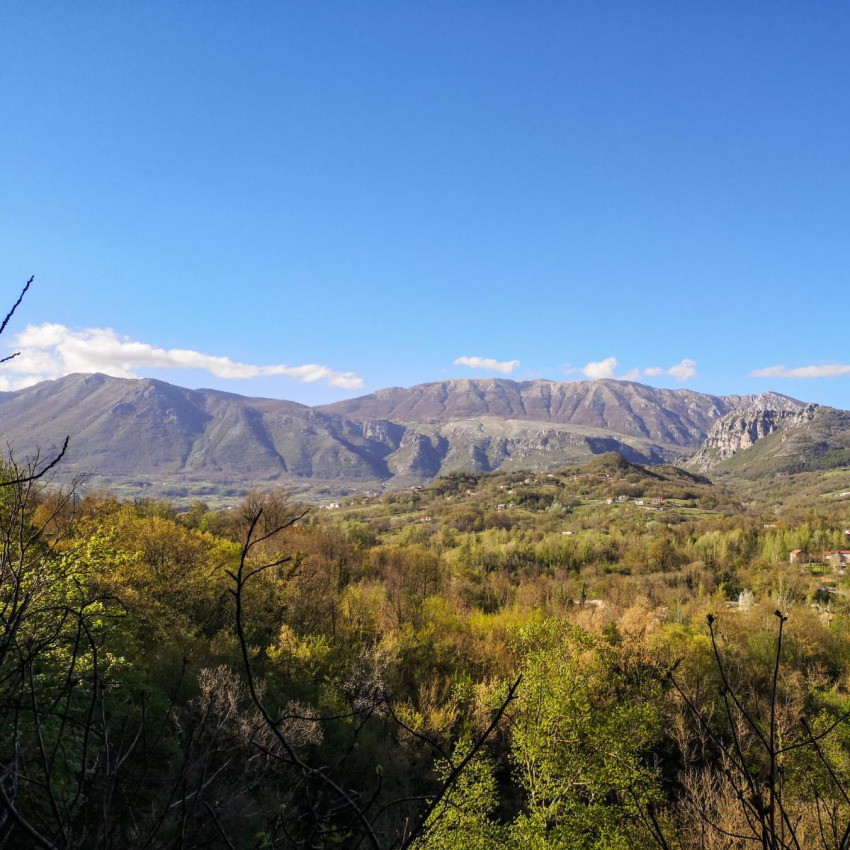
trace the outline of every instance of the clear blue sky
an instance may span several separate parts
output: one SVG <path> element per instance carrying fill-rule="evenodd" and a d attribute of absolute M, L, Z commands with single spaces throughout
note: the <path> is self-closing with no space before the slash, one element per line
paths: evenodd
<path fill-rule="evenodd" d="M 8 388 L 38 376 L 90 368 L 313 403 L 444 378 L 492 375 L 565 379 L 611 374 L 659 385 L 726 394 L 772 390 L 850 408 L 850 6 L 846 3 L 423 2 L 419 3 L 37 3 L 8 0 L 0 6 L 0 277 L 8 303 L 30 273 L 37 283 L 4 339 L 25 349 L 16 372 L 2 372 Z"/>

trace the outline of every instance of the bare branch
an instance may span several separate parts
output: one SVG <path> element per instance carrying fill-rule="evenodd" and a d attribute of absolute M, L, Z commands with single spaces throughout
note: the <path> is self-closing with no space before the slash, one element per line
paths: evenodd
<path fill-rule="evenodd" d="M 52 469 L 57 466 L 64 456 L 68 448 L 70 437 L 66 436 L 62 447 L 60 451 L 47 465 L 37 472 L 33 470 L 32 474 L 15 479 L 0 482 L 0 486 L 13 486 L 33 482 L 41 478 Z"/>
<path fill-rule="evenodd" d="M 521 674 L 509 688 L 507 696 L 497 711 L 493 719 L 485 731 L 480 735 L 467 755 L 454 767 L 438 793 L 433 799 L 421 817 L 418 824 L 410 833 L 401 845 L 401 850 L 409 848 L 418 837 L 426 831 L 428 819 L 453 787 L 471 760 L 477 755 L 499 723 L 510 704 L 514 699 L 523 678 Z"/>
<path fill-rule="evenodd" d="M 4 332 L 9 322 L 20 305 L 23 299 L 34 279 L 34 276 L 31 276 L 23 288 L 18 298 L 0 325 L 0 336 Z"/>

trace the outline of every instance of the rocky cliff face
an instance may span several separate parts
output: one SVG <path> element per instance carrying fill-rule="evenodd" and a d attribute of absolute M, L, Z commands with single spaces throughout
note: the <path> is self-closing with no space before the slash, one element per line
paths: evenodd
<path fill-rule="evenodd" d="M 688 466 L 701 472 L 705 472 L 742 451 L 753 446 L 757 441 L 766 437 L 778 430 L 797 427 L 809 422 L 813 419 L 818 406 L 811 404 L 803 407 L 780 409 L 767 409 L 757 405 L 753 409 L 733 412 L 721 418 L 711 427 L 703 444 L 699 450 L 688 462 Z M 758 400 L 767 404 L 773 403 L 774 399 L 762 395 Z"/>

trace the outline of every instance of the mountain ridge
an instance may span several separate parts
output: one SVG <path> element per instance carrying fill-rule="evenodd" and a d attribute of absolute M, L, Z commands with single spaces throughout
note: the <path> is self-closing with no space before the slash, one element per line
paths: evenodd
<path fill-rule="evenodd" d="M 601 418 L 607 406 L 618 406 L 637 416 L 640 408 L 653 403 L 675 413 L 688 424 L 683 426 L 702 434 L 708 429 L 701 427 L 734 410 L 751 407 L 759 398 L 768 397 L 773 406 L 801 407 L 804 403 L 777 393 L 719 396 L 682 389 L 661 389 L 634 382 L 606 379 L 560 382 L 548 380 L 519 381 L 497 378 L 464 378 L 421 384 L 407 389 L 395 387 L 335 403 L 317 406 L 318 410 L 337 413 L 353 419 L 384 418 L 400 422 L 425 422 L 434 424 L 459 418 L 495 415 L 502 418 L 592 425 L 615 424 Z"/>
<path fill-rule="evenodd" d="M 386 390 L 335 404 L 312 407 L 284 400 L 251 397 L 214 389 L 187 389 L 154 379 L 130 379 L 78 373 L 13 392 L 0 393 L 0 411 L 5 437 L 19 458 L 41 446 L 42 456 L 54 452 L 68 434 L 72 444 L 61 466 L 62 477 L 91 473 L 94 483 L 127 492 L 191 497 L 282 484 L 304 495 L 419 484 L 448 471 L 555 467 L 575 463 L 602 452 L 617 451 L 635 463 L 661 463 L 697 449 L 713 423 L 725 414 L 762 402 L 798 410 L 804 404 L 784 396 L 714 396 L 687 390 L 662 390 L 627 381 L 511 381 L 507 379 L 461 379 Z"/>

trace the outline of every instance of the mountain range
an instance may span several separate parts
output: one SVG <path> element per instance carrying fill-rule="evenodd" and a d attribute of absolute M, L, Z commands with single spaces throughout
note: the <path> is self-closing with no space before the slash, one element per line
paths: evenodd
<path fill-rule="evenodd" d="M 77 374 L 0 395 L 0 417 L 6 441 L 18 461 L 37 452 L 49 458 L 70 435 L 69 451 L 59 467 L 61 479 L 87 474 L 90 486 L 106 486 L 121 495 L 162 495 L 174 498 L 234 496 L 250 488 L 281 484 L 303 496 L 339 495 L 349 491 L 411 486 L 450 471 L 557 467 L 613 450 L 636 463 L 686 462 L 696 453 L 701 470 L 726 461 L 743 447 L 699 454 L 711 431 L 720 423 L 772 411 L 773 421 L 797 418 L 808 406 L 781 394 L 715 396 L 684 389 L 668 390 L 617 380 L 557 382 L 544 380 L 470 379 L 435 382 L 408 388 L 390 388 L 357 398 L 312 408 L 289 401 L 249 397 L 208 389 L 190 390 L 155 380 Z M 766 437 L 776 429 L 763 427 Z"/>

